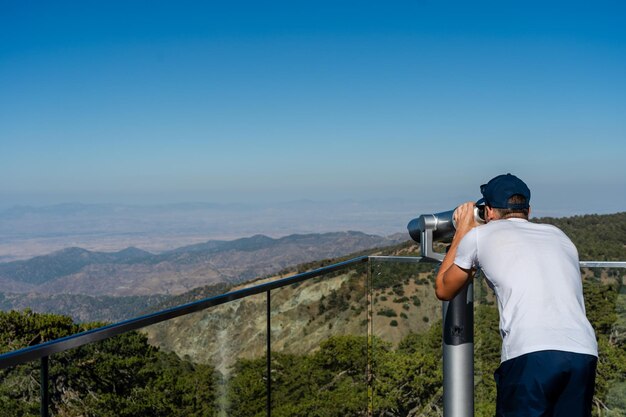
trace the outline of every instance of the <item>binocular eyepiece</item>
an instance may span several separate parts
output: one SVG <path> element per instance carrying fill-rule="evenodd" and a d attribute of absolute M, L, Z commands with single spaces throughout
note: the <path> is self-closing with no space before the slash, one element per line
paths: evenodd
<path fill-rule="evenodd" d="M 454 220 L 454 213 L 456 209 L 432 214 L 424 214 L 410 221 L 407 227 L 411 238 L 416 242 L 420 243 L 422 247 L 422 255 L 426 257 L 431 257 L 437 259 L 441 259 L 442 255 L 434 252 L 432 248 L 432 242 L 437 241 L 448 243 L 451 241 L 456 229 L 456 224 Z M 485 223 L 484 205 L 479 205 L 474 207 L 474 217 L 477 223 Z"/>

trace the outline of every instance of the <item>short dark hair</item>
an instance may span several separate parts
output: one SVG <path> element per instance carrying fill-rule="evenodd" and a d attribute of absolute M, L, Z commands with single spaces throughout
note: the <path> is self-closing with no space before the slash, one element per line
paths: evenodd
<path fill-rule="evenodd" d="M 513 215 L 519 215 L 521 214 L 524 218 L 528 219 L 529 215 L 529 208 L 516 209 L 504 208 L 492 208 L 497 213 L 500 218 L 504 218 L 509 217 Z M 508 199 L 508 204 L 524 204 L 528 201 L 523 195 L 519 194 L 515 194 Z"/>

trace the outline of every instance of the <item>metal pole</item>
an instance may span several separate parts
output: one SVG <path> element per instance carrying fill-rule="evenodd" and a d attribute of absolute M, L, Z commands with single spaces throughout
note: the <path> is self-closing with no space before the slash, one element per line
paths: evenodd
<path fill-rule="evenodd" d="M 443 302 L 443 361 L 444 417 L 472 417 L 474 413 L 474 358 L 473 303 L 473 286 L 470 281 L 455 298 L 447 302 Z"/>
<path fill-rule="evenodd" d="M 266 381 L 266 413 L 267 417 L 271 417 L 271 291 L 268 290 L 267 293 L 266 312 L 266 372 L 267 376 Z"/>
<path fill-rule="evenodd" d="M 41 417 L 49 417 L 49 365 L 48 356 L 41 357 L 40 380 L 40 413 Z"/>
<path fill-rule="evenodd" d="M 443 407 L 444 417 L 474 417 L 474 371 L 473 286 L 471 280 L 453 300 L 442 303 L 443 329 L 443 382 L 444 402 Z M 423 256 L 441 262 L 444 258 L 444 254 L 435 252 L 433 248 L 433 228 L 436 228 L 436 222 L 426 216 L 422 216 L 424 226 L 421 230 L 421 248 Z"/>

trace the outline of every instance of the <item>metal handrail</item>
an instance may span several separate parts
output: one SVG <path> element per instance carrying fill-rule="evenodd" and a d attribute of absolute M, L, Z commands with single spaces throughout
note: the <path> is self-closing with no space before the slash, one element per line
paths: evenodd
<path fill-rule="evenodd" d="M 626 261 L 580 261 L 580 267 L 595 268 L 626 268 Z"/>
<path fill-rule="evenodd" d="M 91 343 L 106 339 L 151 325 L 196 312 L 215 306 L 301 282 L 326 274 L 341 270 L 368 261 L 369 257 L 365 255 L 288 277 L 216 296 L 153 313 L 79 333 L 33 346 L 20 349 L 0 355 L 0 369 L 2 369 L 43 358 Z"/>

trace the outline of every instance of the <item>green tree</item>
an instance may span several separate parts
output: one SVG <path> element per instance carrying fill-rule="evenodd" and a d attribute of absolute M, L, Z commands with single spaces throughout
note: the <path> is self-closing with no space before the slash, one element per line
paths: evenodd
<path fill-rule="evenodd" d="M 195 364 L 179 359 L 176 355 L 163 353 L 148 344 L 145 336 L 137 332 L 129 332 L 118 336 L 51 356 L 49 382 L 51 397 L 50 409 L 54 415 L 99 417 L 103 416 L 212 416 L 216 414 L 215 401 L 216 374 L 211 367 Z M 100 324 L 76 325 L 69 318 L 50 314 L 20 313 L 14 312 L 0 313 L 0 338 L 3 350 L 16 349 L 89 329 Z M 37 414 L 39 407 L 39 362 L 30 362 L 13 368 L 0 371 L 0 401 L 2 417 L 20 416 Z"/>

